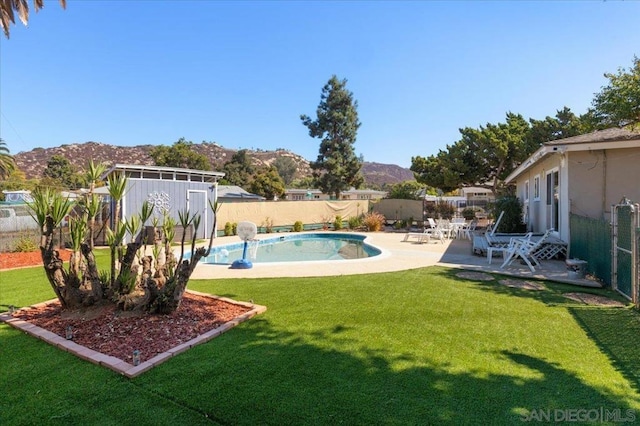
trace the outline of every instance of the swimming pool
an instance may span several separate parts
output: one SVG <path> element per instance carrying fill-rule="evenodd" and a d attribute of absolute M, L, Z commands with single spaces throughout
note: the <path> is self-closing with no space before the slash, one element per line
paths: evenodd
<path fill-rule="evenodd" d="M 247 251 L 247 259 L 254 263 L 288 262 L 309 261 L 359 259 L 380 255 L 380 250 L 364 242 L 365 236 L 355 234 L 333 233 L 306 233 L 274 237 L 250 242 Z M 242 259 L 244 242 L 235 243 L 212 248 L 212 252 L 208 257 L 201 259 L 200 263 L 211 264 L 232 264 L 235 260 Z"/>

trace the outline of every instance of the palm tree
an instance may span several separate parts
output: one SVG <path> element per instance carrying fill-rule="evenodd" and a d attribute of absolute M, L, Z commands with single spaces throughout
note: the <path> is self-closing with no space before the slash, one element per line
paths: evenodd
<path fill-rule="evenodd" d="M 3 180 L 9 177 L 9 176 L 15 169 L 15 163 L 13 158 L 10 154 L 10 150 L 6 147 L 6 143 L 0 138 L 0 180 Z"/>
<path fill-rule="evenodd" d="M 6 37 L 9 38 L 10 26 L 11 24 L 15 24 L 15 15 L 17 14 L 19 19 L 26 26 L 28 22 L 29 12 L 28 0 L 0 0 L 0 25 L 1 25 Z M 44 7 L 44 0 L 33 0 L 33 5 L 36 12 Z M 66 9 L 66 0 L 59 0 L 62 8 Z"/>

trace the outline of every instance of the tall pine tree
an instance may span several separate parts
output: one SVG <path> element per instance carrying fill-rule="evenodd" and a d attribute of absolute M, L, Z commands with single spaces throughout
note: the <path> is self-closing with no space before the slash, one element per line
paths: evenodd
<path fill-rule="evenodd" d="M 308 128 L 310 137 L 321 139 L 317 160 L 310 164 L 313 171 L 313 175 L 316 183 L 323 192 L 340 200 L 341 193 L 353 187 L 357 188 L 364 182 L 361 172 L 362 164 L 354 150 L 357 132 L 361 124 L 358 119 L 357 108 L 357 102 L 353 98 L 353 94 L 346 89 L 347 79 L 340 80 L 334 75 L 322 89 L 321 100 L 316 112 L 317 117 L 314 121 L 306 115 L 301 115 L 302 123 Z"/>

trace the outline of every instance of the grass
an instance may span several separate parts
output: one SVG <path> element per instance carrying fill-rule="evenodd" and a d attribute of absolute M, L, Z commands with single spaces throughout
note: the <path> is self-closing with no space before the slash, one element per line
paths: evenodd
<path fill-rule="evenodd" d="M 561 296 L 562 292 L 578 290 L 574 287 L 547 283 L 547 290 L 539 292 L 506 288 L 495 281 L 479 282 L 459 279 L 455 270 L 433 267 L 395 273 L 315 278 L 193 280 L 188 288 L 266 305 L 268 311 L 208 343 L 192 349 L 131 381 L 81 360 L 4 325 L 0 326 L 0 367 L 8 390 L 0 401 L 0 424 L 403 424 L 520 424 L 530 410 L 585 409 L 632 410 L 640 415 L 640 355 L 635 341 L 640 334 L 640 315 L 632 309 L 584 307 Z M 25 305 L 54 297 L 45 280 L 31 269 L 0 272 L 0 305 Z M 604 290 L 587 291 L 616 297 Z"/>

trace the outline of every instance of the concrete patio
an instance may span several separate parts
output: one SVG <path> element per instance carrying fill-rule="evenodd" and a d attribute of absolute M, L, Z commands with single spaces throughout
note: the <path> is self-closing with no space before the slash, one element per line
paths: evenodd
<path fill-rule="evenodd" d="M 306 277 L 387 272 L 433 266 L 439 266 L 494 273 L 530 279 L 548 280 L 588 287 L 602 287 L 599 282 L 589 279 L 570 279 L 564 260 L 544 260 L 533 274 L 526 265 L 515 262 L 501 270 L 502 259 L 498 257 L 489 265 L 486 257 L 472 254 L 472 242 L 466 239 L 432 240 L 427 243 L 403 242 L 405 232 L 388 232 L 358 233 L 367 236 L 366 242 L 382 250 L 382 254 L 371 258 L 336 261 L 293 262 L 281 263 L 254 263 L 252 269 L 230 269 L 228 265 L 199 264 L 192 275 L 193 279 L 239 278 L 286 277 Z M 217 237 L 214 245 L 222 245 L 240 242 L 239 237 Z M 259 234 L 258 239 L 272 238 L 275 234 Z"/>

